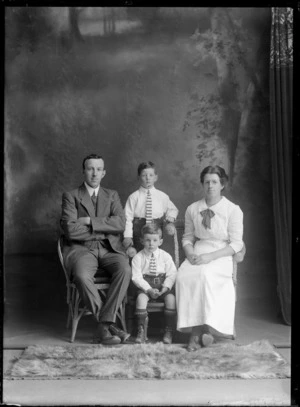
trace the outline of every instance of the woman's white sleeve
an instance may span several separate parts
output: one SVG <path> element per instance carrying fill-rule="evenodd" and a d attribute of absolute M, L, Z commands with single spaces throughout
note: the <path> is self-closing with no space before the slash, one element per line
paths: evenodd
<path fill-rule="evenodd" d="M 232 211 L 229 218 L 228 228 L 229 240 L 229 244 L 233 249 L 236 253 L 243 249 L 243 213 L 239 206 L 237 205 L 236 204 Z"/>
<path fill-rule="evenodd" d="M 189 244 L 192 244 L 193 246 L 195 239 L 195 231 L 193 219 L 191 209 L 192 208 L 188 207 L 185 214 L 185 227 L 183 236 L 182 241 L 182 245 L 183 247 Z"/>

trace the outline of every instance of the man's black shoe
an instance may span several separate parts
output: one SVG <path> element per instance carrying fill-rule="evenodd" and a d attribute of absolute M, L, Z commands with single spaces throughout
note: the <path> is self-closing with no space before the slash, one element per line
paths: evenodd
<path fill-rule="evenodd" d="M 117 327 L 115 324 L 111 324 L 109 328 L 111 334 L 114 335 L 118 336 L 121 340 L 122 343 L 126 342 L 126 341 L 130 336 L 130 334 Z"/>
<path fill-rule="evenodd" d="M 93 343 L 100 343 L 104 345 L 116 345 L 120 344 L 121 340 L 118 336 L 112 335 L 109 329 L 109 325 L 107 324 L 99 323 L 97 327 L 96 333 L 93 340 Z"/>

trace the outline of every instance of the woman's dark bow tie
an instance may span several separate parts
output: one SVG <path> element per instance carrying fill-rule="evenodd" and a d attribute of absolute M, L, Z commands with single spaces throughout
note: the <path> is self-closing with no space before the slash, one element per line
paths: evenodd
<path fill-rule="evenodd" d="M 211 218 L 216 215 L 215 214 L 212 210 L 208 209 L 207 209 L 200 212 L 203 218 L 202 221 L 203 226 L 204 224 L 205 229 L 209 228 L 210 230 L 211 228 Z"/>

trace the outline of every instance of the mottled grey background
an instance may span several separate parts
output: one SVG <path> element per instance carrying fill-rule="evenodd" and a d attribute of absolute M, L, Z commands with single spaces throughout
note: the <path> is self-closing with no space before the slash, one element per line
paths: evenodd
<path fill-rule="evenodd" d="M 241 206 L 245 216 L 245 241 L 254 266 L 261 267 L 273 261 L 274 238 L 270 150 L 269 109 L 269 84 L 270 8 L 128 8 L 8 7 L 6 11 L 5 106 L 5 252 L 9 254 L 18 253 L 42 253 L 55 251 L 62 192 L 78 186 L 82 179 L 81 163 L 84 156 L 90 153 L 100 153 L 105 159 L 107 174 L 101 185 L 118 190 L 124 206 L 127 196 L 137 188 L 136 166 L 143 160 L 151 160 L 156 163 L 159 175 L 157 186 L 168 194 L 180 210 L 179 218 L 183 218 L 186 207 L 202 196 L 198 174 L 208 164 L 219 164 L 225 167 L 232 179 L 225 195 Z"/>

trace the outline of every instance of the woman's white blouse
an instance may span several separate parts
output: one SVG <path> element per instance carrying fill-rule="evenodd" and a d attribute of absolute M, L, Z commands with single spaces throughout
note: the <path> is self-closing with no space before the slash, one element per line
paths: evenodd
<path fill-rule="evenodd" d="M 206 240 L 220 240 L 228 243 L 236 253 L 242 249 L 243 245 L 243 213 L 239 206 L 229 201 L 226 197 L 222 196 L 221 200 L 215 205 L 208 207 L 216 214 L 211 219 L 211 229 L 206 229 L 202 223 L 203 218 L 200 212 L 208 208 L 204 198 L 203 199 L 192 204 L 187 208 L 185 215 L 185 229 L 182 241 L 182 245 L 194 244 L 197 239 Z"/>

